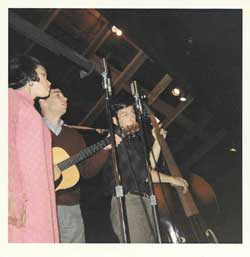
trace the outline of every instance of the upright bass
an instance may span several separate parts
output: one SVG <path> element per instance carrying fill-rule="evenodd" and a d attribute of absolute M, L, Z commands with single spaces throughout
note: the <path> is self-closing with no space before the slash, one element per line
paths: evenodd
<path fill-rule="evenodd" d="M 208 227 L 202 218 L 190 192 L 183 194 L 182 189 L 176 188 L 178 196 L 184 211 L 187 223 L 188 232 L 182 233 L 174 227 L 169 227 L 174 230 L 177 243 L 181 242 L 194 243 L 218 243 L 218 239 L 212 229 Z M 163 156 L 168 167 L 170 174 L 173 176 L 183 177 L 178 167 L 168 146 L 164 138 L 160 133 L 160 129 L 156 119 L 154 115 L 150 114 L 151 123 L 155 130 L 155 134 L 161 148 Z"/>

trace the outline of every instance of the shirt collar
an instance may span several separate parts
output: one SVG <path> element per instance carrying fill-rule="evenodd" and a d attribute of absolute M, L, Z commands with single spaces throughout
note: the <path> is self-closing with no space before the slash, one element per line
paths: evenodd
<path fill-rule="evenodd" d="M 63 126 L 64 121 L 60 119 L 57 125 L 52 124 L 46 117 L 43 117 L 43 119 L 48 128 L 52 131 L 52 133 L 56 135 L 57 136 L 59 135 L 62 129 L 62 124 Z"/>

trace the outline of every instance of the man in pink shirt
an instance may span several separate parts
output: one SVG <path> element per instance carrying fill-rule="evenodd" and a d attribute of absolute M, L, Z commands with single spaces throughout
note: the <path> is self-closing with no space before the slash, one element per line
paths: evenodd
<path fill-rule="evenodd" d="M 51 83 L 47 80 L 47 74 L 45 69 L 37 59 L 29 56 L 21 56 L 11 60 L 9 66 L 9 132 L 8 136 L 9 150 L 9 213 L 8 217 L 9 229 L 9 242 L 18 243 L 55 243 L 59 241 L 58 236 L 58 228 L 56 210 L 54 184 L 54 177 L 52 167 L 51 142 L 51 136 L 40 115 L 34 107 L 34 100 L 38 97 L 48 97 Z"/>

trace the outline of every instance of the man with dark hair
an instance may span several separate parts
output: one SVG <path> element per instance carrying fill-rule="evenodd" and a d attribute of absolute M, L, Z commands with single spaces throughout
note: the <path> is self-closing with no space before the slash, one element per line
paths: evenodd
<path fill-rule="evenodd" d="M 147 182 L 147 176 L 145 160 L 141 139 L 138 133 L 133 134 L 128 136 L 122 141 L 117 150 L 118 156 L 118 165 L 125 197 L 126 209 L 128 221 L 129 236 L 132 243 L 151 243 L 156 241 L 154 234 L 154 226 L 151 207 L 150 208 L 149 189 Z M 127 96 L 124 100 L 118 99 L 114 105 L 117 117 L 113 118 L 114 123 L 126 134 L 127 130 L 132 128 L 133 130 L 137 123 L 133 105 L 132 102 Z M 106 195 L 113 195 L 111 206 L 111 212 L 110 216 L 114 231 L 121 241 L 121 235 L 119 215 L 116 198 L 114 197 L 115 193 L 115 181 L 112 172 L 111 158 L 109 158 L 103 169 L 103 173 L 106 186 Z M 162 183 L 169 183 L 173 185 L 182 187 L 184 194 L 187 190 L 188 183 L 183 178 L 169 176 L 152 169 L 150 171 L 153 182 L 159 182 L 159 176 Z M 154 143 L 152 148 L 153 152 L 156 144 Z"/>
<path fill-rule="evenodd" d="M 46 99 L 41 99 L 40 102 L 41 111 L 45 122 L 52 132 L 52 146 L 62 149 L 70 156 L 76 154 L 86 147 L 85 141 L 83 138 L 75 129 L 64 126 L 61 117 L 66 113 L 67 107 L 67 99 L 63 94 L 60 89 L 51 89 L 50 96 Z M 59 190 L 56 195 L 60 240 L 61 243 L 85 243 L 85 234 L 84 223 L 80 208 L 80 192 L 79 183 L 70 188 L 63 190 Z M 88 159 L 77 164 L 78 171 L 82 178 L 89 178 L 95 176 L 100 170 L 107 158 L 110 146 L 108 146 Z"/>
<path fill-rule="evenodd" d="M 9 64 L 9 88 L 9 107 L 9 128 L 8 132 L 9 156 L 9 189 L 8 193 L 9 211 L 8 216 L 9 242 L 18 243 L 26 243 L 30 242 L 37 243 L 54 243 L 59 241 L 56 210 L 54 186 L 54 180 L 52 167 L 51 148 L 51 136 L 40 115 L 34 107 L 34 100 L 38 97 L 48 97 L 51 83 L 47 80 L 47 73 L 45 69 L 36 58 L 29 56 L 21 56 L 11 60 Z"/>

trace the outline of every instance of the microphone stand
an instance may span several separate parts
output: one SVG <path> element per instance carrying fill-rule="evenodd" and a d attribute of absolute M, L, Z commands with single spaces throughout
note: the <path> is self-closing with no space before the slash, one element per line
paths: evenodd
<path fill-rule="evenodd" d="M 145 158 L 146 170 L 148 178 L 149 189 L 150 193 L 150 201 L 155 229 L 157 239 L 158 243 L 162 243 L 162 242 L 159 225 L 159 220 L 157 210 L 157 203 L 156 196 L 155 196 L 153 184 L 151 176 L 149 169 L 150 169 L 149 164 L 149 159 L 146 146 L 145 135 L 143 119 L 143 109 L 138 89 L 136 81 L 133 81 L 131 85 L 131 91 L 133 96 L 135 100 L 135 111 L 137 118 L 140 130 L 140 135 L 143 147 L 143 150 Z"/>
<path fill-rule="evenodd" d="M 113 175 L 115 179 L 115 196 L 117 200 L 117 204 L 118 208 L 120 223 L 122 243 L 128 243 L 130 242 L 128 226 L 126 211 L 125 201 L 122 184 L 121 182 L 121 178 L 119 174 L 117 159 L 117 153 L 116 148 L 114 128 L 112 118 L 112 109 L 111 102 L 112 94 L 111 81 L 109 77 L 108 79 L 108 71 L 106 62 L 105 58 L 103 58 L 103 62 L 104 70 L 101 74 L 103 78 L 103 86 L 105 94 L 105 105 L 107 117 L 109 125 L 109 127 L 112 149 L 112 167 Z"/>

